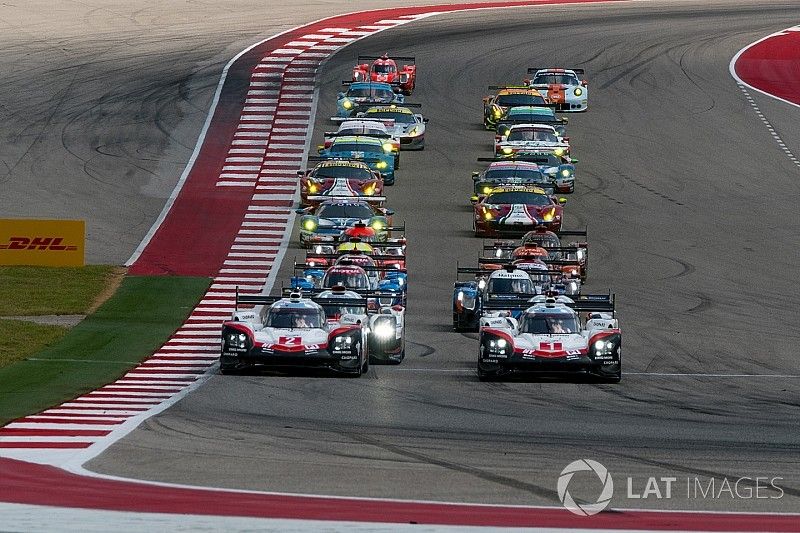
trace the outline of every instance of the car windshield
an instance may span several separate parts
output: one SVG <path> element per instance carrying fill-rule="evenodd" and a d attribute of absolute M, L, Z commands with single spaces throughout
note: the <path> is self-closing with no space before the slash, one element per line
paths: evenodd
<path fill-rule="evenodd" d="M 386 135 L 386 131 L 379 129 L 375 128 L 375 129 L 367 127 L 355 127 L 351 128 L 347 128 L 341 129 L 337 132 L 340 135 L 354 135 L 352 136 L 361 135 Z"/>
<path fill-rule="evenodd" d="M 415 119 L 413 114 L 391 111 L 375 111 L 373 112 L 368 112 L 367 115 L 368 118 L 382 119 L 393 119 L 397 123 L 404 123 L 408 124 L 415 123 Z"/>
<path fill-rule="evenodd" d="M 492 278 L 488 281 L 487 290 L 488 294 L 533 294 L 533 287 L 531 281 L 527 278 Z"/>
<path fill-rule="evenodd" d="M 340 270 L 328 271 L 324 276 L 322 284 L 324 288 L 330 288 L 341 285 L 349 289 L 369 289 L 369 281 L 367 277 L 362 271 L 353 269 L 344 271 Z"/>
<path fill-rule="evenodd" d="M 540 171 L 536 170 L 510 169 L 499 169 L 495 170 L 489 170 L 485 173 L 484 178 L 490 181 L 500 181 L 513 179 L 517 179 L 527 181 L 534 181 L 539 182 L 545 179 L 543 175 Z"/>
<path fill-rule="evenodd" d="M 367 154 L 368 153 L 383 153 L 380 145 L 368 143 L 346 142 L 339 143 L 333 143 L 330 148 L 331 153 L 344 153 L 359 152 Z"/>
<path fill-rule="evenodd" d="M 367 204 L 355 204 L 337 203 L 335 204 L 324 204 L 316 214 L 321 218 L 331 219 L 340 218 L 367 219 L 373 216 L 373 212 Z"/>
<path fill-rule="evenodd" d="M 527 313 L 521 322 L 520 327 L 520 333 L 543 334 L 563 334 L 576 333 L 579 331 L 578 324 L 576 317 L 567 313 L 553 314 Z"/>
<path fill-rule="evenodd" d="M 560 239 L 555 235 L 540 233 L 532 233 L 523 237 L 522 243 L 523 245 L 528 244 L 537 244 L 544 248 L 553 247 L 560 247 Z"/>
<path fill-rule="evenodd" d="M 338 305 L 333 303 L 337 299 L 332 298 L 324 302 L 320 301 L 325 313 L 326 317 L 330 319 L 337 319 L 344 314 L 365 314 L 365 309 L 361 307 L 356 306 Z"/>
<path fill-rule="evenodd" d="M 265 325 L 266 327 L 290 329 L 295 328 L 321 328 L 323 321 L 322 313 L 317 308 L 289 308 L 284 307 L 277 309 L 271 309 L 268 313 Z"/>
<path fill-rule="evenodd" d="M 496 102 L 499 106 L 504 107 L 527 105 L 537 105 L 546 103 L 543 97 L 539 95 L 523 94 L 504 94 L 497 97 Z"/>
<path fill-rule="evenodd" d="M 555 143 L 559 141 L 555 134 L 551 131 L 541 129 L 525 128 L 513 128 L 506 139 L 509 141 L 537 141 Z"/>
<path fill-rule="evenodd" d="M 317 168 L 312 172 L 312 176 L 319 179 L 326 178 L 332 178 L 330 179 L 341 178 L 363 180 L 369 180 L 375 178 L 367 167 L 346 166 L 342 166 L 329 166 Z"/>
<path fill-rule="evenodd" d="M 359 98 L 369 98 L 380 101 L 390 101 L 394 99 L 394 93 L 390 89 L 376 88 L 353 88 L 351 87 L 347 94 L 348 97 Z"/>
<path fill-rule="evenodd" d="M 489 204 L 521 204 L 539 206 L 545 206 L 551 204 L 550 198 L 545 195 L 531 192 L 521 191 L 508 191 L 506 192 L 501 192 L 489 195 L 484 203 Z"/>
<path fill-rule="evenodd" d="M 549 85 L 552 84 L 575 85 L 580 84 L 577 78 L 571 75 L 563 74 L 538 74 L 533 81 L 533 84 L 545 84 Z"/>
<path fill-rule="evenodd" d="M 560 158 L 554 154 L 526 154 L 523 152 L 517 153 L 517 157 L 536 164 L 542 166 L 548 167 L 555 166 L 562 164 L 562 162 Z"/>
<path fill-rule="evenodd" d="M 396 70 L 394 65 L 388 64 L 373 64 L 372 68 L 373 72 L 383 74 L 392 73 Z"/>

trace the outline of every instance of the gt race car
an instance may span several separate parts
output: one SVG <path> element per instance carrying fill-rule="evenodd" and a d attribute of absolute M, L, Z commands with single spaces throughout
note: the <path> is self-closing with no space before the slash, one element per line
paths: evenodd
<path fill-rule="evenodd" d="M 529 184 L 526 178 L 539 179 L 539 176 L 534 174 L 533 167 L 513 166 L 517 165 L 534 165 L 537 171 L 542 177 L 539 186 L 548 192 L 567 193 L 575 192 L 575 160 L 564 154 L 558 149 L 553 150 L 544 150 L 518 151 L 510 155 L 500 155 L 493 158 L 478 158 L 478 162 L 491 162 L 490 167 L 486 171 L 489 175 L 473 172 L 473 179 L 478 178 L 474 193 L 480 197 L 488 193 L 491 182 L 496 181 L 497 186 Z M 523 181 L 518 182 L 513 179 L 518 171 L 523 173 L 520 177 Z M 508 175 L 510 181 L 503 182 L 503 175 Z M 477 188 L 480 183 L 481 189 Z"/>
<path fill-rule="evenodd" d="M 395 145 L 385 139 L 381 139 L 369 136 L 336 136 L 327 148 L 323 145 L 317 147 L 319 155 L 323 160 L 330 159 L 364 160 L 372 170 L 380 172 L 385 185 L 393 185 L 395 178 Z"/>
<path fill-rule="evenodd" d="M 477 368 L 479 379 L 485 380 L 495 379 L 514 372 L 530 372 L 550 374 L 579 373 L 591 375 L 608 382 L 619 382 L 621 378 L 621 333 L 615 314 L 615 303 L 612 295 L 584 295 L 572 298 L 550 294 L 529 299 L 519 298 L 515 303 L 503 302 L 502 307 L 507 309 L 510 305 L 523 311 L 518 318 L 500 315 L 483 318 L 480 335 Z"/>
<path fill-rule="evenodd" d="M 323 201 L 334 198 L 362 198 L 373 204 L 380 205 L 386 200 L 383 194 L 384 181 L 380 173 L 372 170 L 364 161 L 358 160 L 334 159 L 319 162 L 314 168 L 304 171 L 297 171 L 300 182 L 301 206 L 316 205 Z"/>
<path fill-rule="evenodd" d="M 532 106 L 524 106 L 510 107 L 497 123 L 495 129 L 497 135 L 501 136 L 508 135 L 512 125 L 517 124 L 540 124 L 549 125 L 555 128 L 557 135 L 567 141 L 570 139 L 566 136 L 566 126 L 568 119 L 556 116 L 555 111 L 555 105 L 549 104 L 548 105 Z"/>
<path fill-rule="evenodd" d="M 524 161 L 488 159 L 481 159 L 491 161 L 489 167 L 482 171 L 476 171 L 472 172 L 473 188 L 473 194 L 470 199 L 473 204 L 481 200 L 496 188 L 506 186 L 533 186 L 538 187 L 550 194 L 556 192 L 557 186 L 554 179 L 544 174 L 536 163 Z"/>
<path fill-rule="evenodd" d="M 401 150 L 423 150 L 425 146 L 425 125 L 429 121 L 420 114 L 413 113 L 409 107 L 412 104 L 405 104 L 401 106 L 395 105 L 371 107 L 358 116 L 367 119 L 392 121 L 387 126 L 387 133 L 399 140 Z"/>
<path fill-rule="evenodd" d="M 378 242 L 387 240 L 392 229 L 391 220 L 394 211 L 386 208 L 377 207 L 362 199 L 331 199 L 323 201 L 318 205 L 295 210 L 301 217 L 299 222 L 301 243 L 339 242 L 349 238 L 346 231 L 360 223 L 362 228 L 369 228 L 371 236 Z"/>
<path fill-rule="evenodd" d="M 393 121 L 386 120 L 382 121 L 357 118 L 342 119 L 338 129 L 334 132 L 324 132 L 324 147 L 329 148 L 335 138 L 345 136 L 364 136 L 377 138 L 393 144 L 395 155 L 395 169 L 399 168 L 399 160 L 400 140 L 389 133 L 388 128 L 393 126 Z"/>
<path fill-rule="evenodd" d="M 516 235 L 520 236 L 539 226 L 545 226 L 556 231 L 560 229 L 563 221 L 563 204 L 567 201 L 564 197 L 557 198 L 548 194 L 542 189 L 537 187 L 515 186 L 497 187 L 474 204 L 473 229 L 477 237 L 487 237 L 509 235 Z"/>
<path fill-rule="evenodd" d="M 369 81 L 367 82 L 343 82 L 344 85 L 349 85 L 348 91 L 338 93 L 337 98 L 337 113 L 336 117 L 347 118 L 374 105 L 402 104 L 404 101 L 404 96 L 394 92 L 391 85 L 386 83 L 374 82 Z"/>
<path fill-rule="evenodd" d="M 320 367 L 357 377 L 367 371 L 369 363 L 368 355 L 367 300 L 362 298 L 338 298 L 334 304 L 329 297 L 312 299 L 303 297 L 297 291 L 286 298 L 267 296 L 243 295 L 236 293 L 236 308 L 231 319 L 222 324 L 222 346 L 220 358 L 220 371 L 225 374 L 253 367 L 282 368 L 293 367 Z M 258 306 L 248 310 L 238 310 L 243 303 Z M 331 306 L 336 306 L 336 313 L 331 312 Z M 328 306 L 327 310 L 322 306 L 323 302 Z"/>
<path fill-rule="evenodd" d="M 538 90 L 547 98 L 550 103 L 556 104 L 559 111 L 572 112 L 586 111 L 588 107 L 588 82 L 578 77 L 585 74 L 584 69 L 543 68 L 529 68 L 527 72 L 533 75 L 531 79 L 525 81 L 529 86 Z"/>
<path fill-rule="evenodd" d="M 494 148 L 496 155 L 510 156 L 520 151 L 543 150 L 552 150 L 560 155 L 569 156 L 570 152 L 569 138 L 562 137 L 554 127 L 546 124 L 511 124 L 505 133 L 496 135 Z"/>
<path fill-rule="evenodd" d="M 527 86 L 490 86 L 488 90 L 498 90 L 497 94 L 492 96 L 485 96 L 483 99 L 483 105 L 484 127 L 489 130 L 494 130 L 498 121 L 500 120 L 510 107 L 519 106 L 527 106 L 546 105 L 547 101 L 538 91 Z"/>
<path fill-rule="evenodd" d="M 358 64 L 353 67 L 352 82 L 363 82 L 368 81 L 388 83 L 393 87 L 395 91 L 409 96 L 415 88 L 416 76 L 416 65 L 414 56 L 396 56 L 390 57 L 387 52 L 380 56 L 359 55 L 357 60 Z M 398 62 L 403 62 L 399 66 Z"/>

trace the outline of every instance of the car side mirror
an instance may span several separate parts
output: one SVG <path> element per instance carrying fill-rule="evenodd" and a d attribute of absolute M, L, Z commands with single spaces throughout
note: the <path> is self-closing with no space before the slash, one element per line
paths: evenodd
<path fill-rule="evenodd" d="M 346 93 L 340 92 L 337 94 L 337 98 L 339 99 L 344 98 L 345 94 Z"/>
<path fill-rule="evenodd" d="M 304 173 L 306 172 L 298 170 L 296 174 L 297 174 L 298 177 L 302 177 L 306 174 Z"/>
<path fill-rule="evenodd" d="M 562 117 L 561 120 L 561 121 L 563 124 L 567 124 L 569 121 L 570 120 L 566 117 Z"/>
<path fill-rule="evenodd" d="M 427 124 L 429 121 L 429 119 L 427 118 L 423 118 L 423 123 Z"/>
<path fill-rule="evenodd" d="M 577 163 L 580 160 L 573 158 L 572 159 L 571 157 L 570 162 L 573 164 Z"/>
<path fill-rule="evenodd" d="M 384 210 L 384 214 L 388 216 L 391 216 L 395 214 L 395 212 L 393 209 L 389 208 L 385 208 Z"/>
<path fill-rule="evenodd" d="M 319 154 L 322 154 L 324 152 L 325 148 L 325 146 L 323 145 L 318 145 L 317 150 Z"/>
<path fill-rule="evenodd" d="M 588 81 L 586 80 L 581 80 L 581 85 L 585 87 L 588 86 Z"/>
<path fill-rule="evenodd" d="M 561 198 L 558 198 L 558 203 L 562 205 L 566 203 L 567 203 L 567 198 L 563 197 L 559 197 Z"/>
<path fill-rule="evenodd" d="M 483 102 L 486 103 L 488 103 L 490 99 L 491 98 L 487 96 L 483 98 Z"/>
<path fill-rule="evenodd" d="M 477 171 L 473 171 L 471 175 L 472 175 L 473 178 L 479 176 L 480 173 Z"/>
<path fill-rule="evenodd" d="M 295 209 L 294 211 L 296 214 L 303 215 L 306 213 L 306 210 L 302 208 L 297 208 L 299 209 Z"/>

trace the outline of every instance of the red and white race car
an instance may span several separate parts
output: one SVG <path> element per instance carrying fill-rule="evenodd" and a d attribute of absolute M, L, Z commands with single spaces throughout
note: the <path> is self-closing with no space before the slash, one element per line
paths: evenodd
<path fill-rule="evenodd" d="M 301 206 L 315 206 L 326 200 L 360 198 L 365 200 L 374 205 L 382 205 L 385 200 L 383 193 L 384 182 L 382 176 L 378 172 L 371 170 L 367 164 L 359 160 L 333 159 L 319 162 L 315 167 L 305 172 L 299 170 Z"/>
<path fill-rule="evenodd" d="M 415 58 L 410 56 L 397 56 L 390 58 L 386 53 L 380 56 L 358 56 L 358 63 L 353 69 L 352 82 L 362 82 L 371 81 L 388 83 L 394 87 L 395 91 L 409 96 L 415 88 L 416 74 Z M 398 66 L 398 60 L 404 63 Z"/>
<path fill-rule="evenodd" d="M 558 198 L 547 194 L 543 189 L 533 186 L 505 186 L 492 189 L 487 195 L 474 204 L 473 228 L 477 237 L 520 236 L 537 227 L 543 226 L 556 231 L 560 229 L 563 221 L 563 205 L 566 201 L 564 197 Z"/>

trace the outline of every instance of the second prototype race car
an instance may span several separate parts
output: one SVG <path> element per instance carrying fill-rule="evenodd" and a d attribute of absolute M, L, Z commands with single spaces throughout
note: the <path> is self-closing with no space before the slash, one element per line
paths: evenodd
<path fill-rule="evenodd" d="M 610 295 L 584 295 L 571 298 L 549 294 L 528 299 L 519 297 L 515 303 L 508 301 L 502 303 L 504 309 L 511 306 L 522 311 L 519 317 L 499 316 L 482 319 L 477 367 L 478 375 L 481 380 L 495 379 L 514 372 L 530 372 L 552 374 L 579 373 L 588 374 L 609 382 L 620 382 L 622 369 L 621 352 L 622 335 L 614 311 L 614 298 Z"/>
<path fill-rule="evenodd" d="M 586 111 L 588 107 L 588 85 L 586 81 L 578 77 L 584 74 L 584 69 L 543 68 L 529 68 L 528 73 L 533 75 L 528 82 L 531 87 L 537 89 L 552 103 L 556 104 L 558 111 L 573 112 Z"/>
<path fill-rule="evenodd" d="M 511 107 L 520 106 L 544 105 L 548 102 L 538 90 L 525 86 L 490 86 L 489 89 L 498 91 L 496 95 L 483 97 L 484 128 L 494 130 L 497 123 Z"/>
<path fill-rule="evenodd" d="M 387 52 L 380 56 L 359 55 L 358 64 L 353 68 L 352 77 L 352 82 L 363 82 L 368 81 L 389 83 L 396 91 L 409 96 L 415 88 L 416 76 L 416 66 L 414 57 L 406 56 L 389 56 Z"/>
<path fill-rule="evenodd" d="M 537 187 L 521 186 L 506 186 L 496 188 L 474 204 L 473 228 L 477 237 L 510 236 L 520 236 L 537 227 L 544 226 L 556 231 L 560 229 L 563 221 L 563 204 L 567 202 L 565 197 L 557 198 L 547 194 L 545 190 Z"/>

